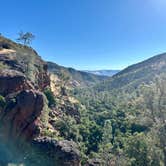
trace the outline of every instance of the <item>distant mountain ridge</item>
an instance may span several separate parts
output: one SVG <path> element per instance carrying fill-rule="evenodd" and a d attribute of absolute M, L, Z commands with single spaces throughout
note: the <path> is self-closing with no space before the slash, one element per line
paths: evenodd
<path fill-rule="evenodd" d="M 130 66 L 116 74 L 112 77 L 107 80 L 103 83 L 102 84 L 98 84 L 95 88 L 100 91 L 104 91 L 121 90 L 130 91 L 137 88 L 143 83 L 145 83 L 147 84 L 153 81 L 155 77 L 160 76 L 158 75 L 165 74 L 166 72 L 166 53 L 164 53 L 152 57 L 144 61 Z"/>
<path fill-rule="evenodd" d="M 114 75 L 118 73 L 119 72 L 121 71 L 119 70 L 86 70 L 83 72 L 85 72 L 97 75 L 104 76 L 109 76 L 109 77 Z"/>
<path fill-rule="evenodd" d="M 48 67 L 48 71 L 53 74 L 59 76 L 57 77 L 62 77 L 60 76 L 64 75 L 69 78 L 68 81 L 70 85 L 70 86 L 75 87 L 84 87 L 94 85 L 97 83 L 99 83 L 103 81 L 108 79 L 109 77 L 101 75 L 96 75 L 92 73 L 89 73 L 84 71 L 80 71 L 72 68 L 61 66 L 55 63 L 51 62 L 47 62 Z"/>

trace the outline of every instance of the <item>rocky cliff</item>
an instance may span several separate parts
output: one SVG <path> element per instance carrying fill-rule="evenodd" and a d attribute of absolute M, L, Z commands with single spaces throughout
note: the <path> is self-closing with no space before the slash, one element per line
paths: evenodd
<path fill-rule="evenodd" d="M 49 115 L 52 110 L 48 111 L 47 100 L 43 92 L 46 87 L 50 87 L 50 77 L 47 71 L 47 65 L 38 55 L 33 49 L 28 47 L 17 44 L 3 37 L 0 37 L 0 164 L 17 163 L 22 163 L 27 166 L 35 166 L 40 165 L 47 166 L 78 166 L 80 162 L 79 152 L 75 143 L 71 141 L 58 141 L 45 135 L 41 134 L 44 129 L 49 129 Z M 48 118 L 42 117 L 44 116 L 48 116 Z"/>

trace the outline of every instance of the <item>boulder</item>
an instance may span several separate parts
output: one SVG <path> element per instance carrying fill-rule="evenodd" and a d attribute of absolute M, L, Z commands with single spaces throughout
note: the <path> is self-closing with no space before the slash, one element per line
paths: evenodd
<path fill-rule="evenodd" d="M 39 138 L 35 139 L 32 141 L 32 145 L 35 150 L 35 157 L 36 159 L 36 154 L 39 154 L 38 158 L 40 158 L 40 165 L 45 166 L 80 166 L 80 156 L 77 145 L 72 141 L 66 141 L 68 140 L 61 141 L 57 141 L 51 138 L 45 137 L 43 138 Z M 43 156 L 42 158 L 40 157 Z"/>
<path fill-rule="evenodd" d="M 24 75 L 20 72 L 14 70 L 4 69 L 6 70 L 1 70 L 0 73 L 0 94 L 4 96 L 5 96 L 11 93 L 15 93 L 20 91 L 29 89 L 33 89 L 33 87 L 30 82 L 29 83 L 25 76 L 26 75 Z"/>

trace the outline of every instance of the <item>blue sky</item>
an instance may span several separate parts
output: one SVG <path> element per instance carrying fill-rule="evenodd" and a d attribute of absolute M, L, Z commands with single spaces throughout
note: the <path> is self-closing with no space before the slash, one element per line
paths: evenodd
<path fill-rule="evenodd" d="M 9 0 L 1 2 L 1 8 L 0 12 L 1 16 L 0 28 L 0 32 L 6 36 L 13 39 L 17 39 L 17 34 L 20 30 L 29 31 L 35 34 L 36 38 L 32 45 L 45 60 L 53 61 L 61 65 L 73 67 L 79 69 L 86 69 L 90 70 L 99 69 L 121 69 L 132 64 L 146 59 L 156 54 L 161 53 L 166 51 L 166 0 L 23 0 Z"/>

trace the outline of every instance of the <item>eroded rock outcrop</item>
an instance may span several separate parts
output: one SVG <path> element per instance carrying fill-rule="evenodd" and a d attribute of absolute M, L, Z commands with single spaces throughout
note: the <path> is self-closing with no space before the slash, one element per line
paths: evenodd
<path fill-rule="evenodd" d="M 80 161 L 80 157 L 78 149 L 74 142 L 70 141 L 58 141 L 48 138 L 49 137 L 41 138 L 40 134 L 43 126 L 46 126 L 42 120 L 42 116 L 48 113 L 45 109 L 47 104 L 46 99 L 42 92 L 45 88 L 50 85 L 50 80 L 49 75 L 47 72 L 47 66 L 45 62 L 41 60 L 41 59 L 33 49 L 16 44 L 9 40 L 4 39 L 0 36 L 0 46 L 2 54 L 0 54 L 0 92 L 1 98 L 4 98 L 5 103 L 3 103 L 3 107 L 0 106 L 0 164 L 17 163 L 23 163 L 27 166 L 79 166 Z M 3 44 L 3 40 L 5 40 L 5 44 Z"/>
<path fill-rule="evenodd" d="M 24 74 L 28 80 L 30 80 L 34 85 L 36 89 L 42 90 L 50 84 L 50 78 L 47 72 L 47 63 L 41 59 L 41 58 L 37 53 L 35 50 L 30 47 L 25 46 L 14 42 L 1 36 L 0 37 L 0 70 L 3 69 L 3 70 L 6 69 L 16 70 Z"/>
<path fill-rule="evenodd" d="M 8 103 L 5 109 L 1 112 L 0 117 L 0 123 L 1 127 L 2 139 L 7 141 L 8 140 L 13 139 L 11 140 L 15 142 L 21 139 L 30 140 L 34 138 L 38 133 L 39 135 L 39 125 L 38 118 L 41 114 L 42 110 L 43 112 L 44 100 L 43 95 L 39 92 L 38 92 L 31 90 L 24 90 L 19 93 L 15 98 L 9 99 L 8 98 Z"/>
<path fill-rule="evenodd" d="M 15 159 L 18 158 L 28 166 L 34 165 L 47 166 L 79 166 L 79 160 L 80 162 L 79 153 L 76 146 L 73 142 L 67 141 L 58 141 L 48 138 L 40 138 L 40 130 L 42 126 L 41 116 L 44 111 L 45 99 L 44 95 L 40 92 L 35 90 L 31 83 L 28 81 L 24 75 L 18 72 L 10 70 L 6 70 L 0 73 L 0 92 L 6 99 L 6 106 L 0 110 L 0 142 L 3 146 L 7 145 L 6 147 L 8 150 L 5 149 L 4 155 L 9 157 L 3 157 L 3 159 L 0 159 L 0 162 L 5 159 L 6 160 L 2 162 L 16 162 Z M 30 163 L 32 160 L 34 164 Z M 12 155 L 12 150 L 14 154 Z M 10 152 L 10 154 L 7 153 Z"/>
<path fill-rule="evenodd" d="M 5 70 L 0 70 L 0 94 L 4 96 L 8 95 L 9 94 L 19 92 L 23 90 L 32 89 L 34 89 L 30 82 L 26 79 L 25 75 L 22 74 L 22 73 L 15 70 L 3 69 Z"/>
<path fill-rule="evenodd" d="M 47 155 L 48 156 L 42 159 L 44 160 L 39 160 L 43 163 L 40 162 L 40 164 L 44 166 L 43 162 L 44 164 L 45 162 L 45 165 L 52 166 L 80 166 L 80 156 L 77 145 L 74 142 L 65 140 L 63 141 L 57 141 L 50 138 L 44 137 L 45 138 L 40 138 L 33 140 L 32 144 L 37 155 L 38 153 L 40 157 L 41 156 Z M 49 155 L 49 159 L 48 157 Z"/>

